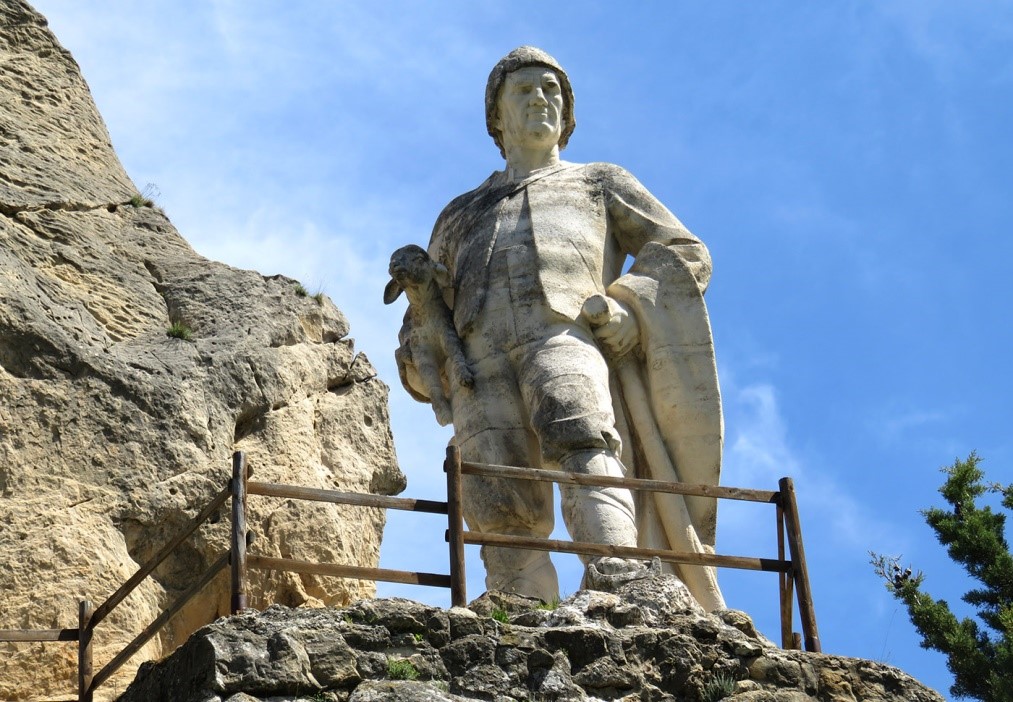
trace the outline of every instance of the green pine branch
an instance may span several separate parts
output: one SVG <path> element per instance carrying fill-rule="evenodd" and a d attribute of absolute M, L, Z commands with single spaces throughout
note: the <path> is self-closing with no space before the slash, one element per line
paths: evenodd
<path fill-rule="evenodd" d="M 948 477 L 939 491 L 948 505 L 946 509 L 934 507 L 921 512 L 953 561 L 960 564 L 981 586 L 968 591 L 962 599 L 974 607 L 982 625 L 970 618 L 958 620 L 945 600 L 933 598 L 921 589 L 926 575 L 901 566 L 899 558 L 870 553 L 875 572 L 885 579 L 887 588 L 905 605 L 912 622 L 922 637 L 921 646 L 944 653 L 955 682 L 950 691 L 952 695 L 989 702 L 1013 702 L 1013 559 L 1004 532 L 1006 515 L 978 502 L 987 493 L 1003 494 L 1003 508 L 1013 511 L 1013 485 L 986 484 L 978 455 L 971 453 L 965 461 L 956 460 L 952 466 L 942 469 Z"/>

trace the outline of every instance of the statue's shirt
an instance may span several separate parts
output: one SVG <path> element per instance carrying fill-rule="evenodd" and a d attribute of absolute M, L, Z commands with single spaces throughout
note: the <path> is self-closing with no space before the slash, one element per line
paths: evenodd
<path fill-rule="evenodd" d="M 604 290 L 600 275 L 601 262 L 589 264 L 581 257 L 581 249 L 600 250 L 599 246 L 581 246 L 582 239 L 588 231 L 597 240 L 604 239 L 598 223 L 573 216 L 577 210 L 554 190 L 539 187 L 536 182 L 505 197 L 493 207 L 488 218 L 492 241 L 486 272 L 484 304 L 477 314 L 476 323 L 482 330 L 486 343 L 501 351 L 539 339 L 554 325 L 573 320 L 567 314 L 554 308 L 550 300 L 558 303 L 560 281 L 566 281 L 568 297 L 580 299 Z M 546 284 L 552 292 L 547 294 Z"/>
<path fill-rule="evenodd" d="M 700 285 L 705 287 L 710 269 L 709 258 L 703 245 L 627 171 L 609 164 L 563 164 L 538 172 L 515 184 L 502 172 L 494 174 L 481 187 L 452 201 L 437 222 L 430 245 L 430 256 L 447 266 L 454 280 L 452 301 L 455 323 L 462 336 L 469 335 L 481 313 L 514 320 L 515 342 L 521 342 L 538 333 L 540 323 L 556 319 L 577 320 L 583 302 L 592 294 L 604 292 L 607 285 L 619 276 L 627 254 L 635 257 L 645 242 L 654 241 L 677 249 L 693 269 Z"/>

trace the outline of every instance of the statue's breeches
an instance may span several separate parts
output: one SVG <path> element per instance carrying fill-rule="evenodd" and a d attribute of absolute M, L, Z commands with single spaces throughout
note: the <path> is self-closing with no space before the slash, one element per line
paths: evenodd
<path fill-rule="evenodd" d="M 576 325 L 557 325 L 544 338 L 504 352 L 491 352 L 478 359 L 470 351 L 468 355 L 477 377 L 474 390 L 458 389 L 454 395 L 455 435 L 465 459 L 512 465 L 557 468 L 568 453 L 590 449 L 618 451 L 619 445 L 608 382 L 608 368 L 589 331 Z"/>
<path fill-rule="evenodd" d="M 455 439 L 465 460 L 621 476 L 623 471 L 616 457 L 620 447 L 608 384 L 608 369 L 588 330 L 576 325 L 556 325 L 552 334 L 504 353 L 492 353 L 472 362 L 477 380 L 473 390 L 459 390 L 454 397 Z M 547 537 L 553 529 L 553 492 L 551 483 L 464 476 L 464 517 L 474 531 Z M 562 489 L 562 511 L 569 530 L 574 540 L 636 545 L 632 497 L 627 489 L 569 488 Z M 546 555 L 535 552 L 483 548 L 490 588 L 511 589 L 542 597 L 555 595 L 555 575 Z M 531 583 L 514 583 L 518 576 Z"/>

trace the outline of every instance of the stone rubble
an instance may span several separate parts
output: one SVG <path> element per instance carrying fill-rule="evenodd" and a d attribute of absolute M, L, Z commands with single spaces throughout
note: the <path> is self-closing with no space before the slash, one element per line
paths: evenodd
<path fill-rule="evenodd" d="M 344 609 L 290 609 L 278 606 L 221 620 L 198 631 L 191 640 L 165 661 L 145 665 L 120 702 L 457 702 L 469 700 L 548 702 L 552 701 L 729 702 L 941 702 L 943 698 L 895 668 L 866 660 L 780 649 L 756 632 L 748 616 L 731 609 L 708 615 L 693 602 L 684 586 L 670 575 L 629 582 L 614 593 L 579 591 L 552 609 L 532 599 L 489 592 L 465 608 L 440 609 L 403 599 L 364 600 Z M 729 695 L 722 697 L 714 692 L 722 678 L 729 680 Z"/>

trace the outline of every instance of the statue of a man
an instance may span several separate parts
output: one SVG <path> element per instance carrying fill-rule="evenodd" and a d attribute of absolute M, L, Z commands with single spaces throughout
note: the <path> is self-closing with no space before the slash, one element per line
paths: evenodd
<path fill-rule="evenodd" d="M 451 201 L 435 224 L 427 253 L 444 281 L 443 296 L 474 381 L 468 388 L 442 378 L 454 425 L 454 439 L 466 461 L 544 468 L 595 475 L 642 477 L 716 485 L 721 461 L 722 421 L 710 328 L 702 296 L 710 278 L 711 264 L 706 247 L 630 174 L 614 164 L 571 164 L 558 158 L 575 127 L 573 94 L 567 73 L 545 52 L 525 45 L 508 54 L 491 71 L 486 90 L 486 125 L 507 163 L 477 188 Z M 657 495 L 636 500 L 626 489 L 561 487 L 561 512 L 574 541 L 713 552 L 716 511 L 712 498 Z M 553 529 L 553 491 L 550 483 L 464 476 L 464 515 L 470 530 L 545 538 Z M 557 574 L 546 552 L 483 547 L 487 587 L 550 600 L 558 595 Z M 441 390 L 423 381 L 416 368 L 409 313 L 398 354 L 402 381 L 415 398 L 426 401 Z M 724 606 L 712 567 L 680 566 L 674 569 L 708 611 Z M 613 573 L 644 566 L 616 558 L 585 558 L 595 572 Z M 598 315 L 588 314 L 584 303 L 598 295 Z M 622 273 L 629 256 L 633 267 Z"/>

